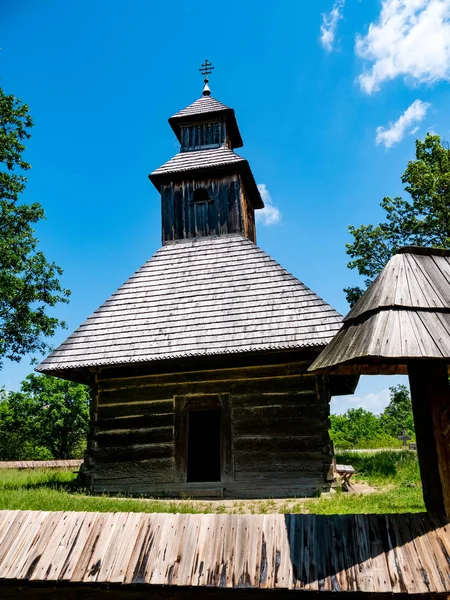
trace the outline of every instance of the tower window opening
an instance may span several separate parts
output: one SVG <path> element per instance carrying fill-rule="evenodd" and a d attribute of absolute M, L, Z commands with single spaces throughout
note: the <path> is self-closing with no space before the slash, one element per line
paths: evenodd
<path fill-rule="evenodd" d="M 192 197 L 193 202 L 210 202 L 212 201 L 210 197 L 206 188 L 202 187 L 196 189 L 193 194 L 193 199 Z"/>

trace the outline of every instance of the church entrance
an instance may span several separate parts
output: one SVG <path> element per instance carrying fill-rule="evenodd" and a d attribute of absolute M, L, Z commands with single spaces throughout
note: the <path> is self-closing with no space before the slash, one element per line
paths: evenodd
<path fill-rule="evenodd" d="M 220 454 L 221 438 L 221 408 L 207 410 L 191 410 L 188 414 L 188 445 L 187 468 L 187 482 L 217 482 L 221 481 L 221 458 Z"/>

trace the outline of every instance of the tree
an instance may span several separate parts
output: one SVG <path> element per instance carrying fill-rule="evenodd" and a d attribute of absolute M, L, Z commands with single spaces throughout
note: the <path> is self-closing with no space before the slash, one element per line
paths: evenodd
<path fill-rule="evenodd" d="M 380 417 L 362 408 L 350 409 L 343 415 L 330 415 L 331 430 L 331 434 L 335 447 L 340 449 L 361 448 L 390 448 L 399 446 L 401 443 L 390 435 L 383 429 L 382 422 Z"/>
<path fill-rule="evenodd" d="M 389 435 L 395 438 L 402 434 L 405 429 L 409 436 L 415 435 L 414 423 L 411 399 L 407 387 L 403 385 L 398 385 L 390 388 L 390 401 L 381 416 L 381 423 L 384 431 Z"/>
<path fill-rule="evenodd" d="M 9 392 L 0 403 L 0 459 L 6 460 L 31 459 L 64 459 L 81 456 L 89 425 L 89 390 L 87 386 L 43 375 L 30 374 L 22 383 L 20 392 Z"/>
<path fill-rule="evenodd" d="M 59 326 L 64 326 L 63 322 L 47 314 L 47 309 L 61 302 L 67 302 L 70 292 L 62 288 L 59 281 L 62 271 L 54 262 L 48 262 L 43 252 L 38 249 L 38 240 L 35 236 L 33 225 L 44 218 L 44 211 L 39 203 L 27 204 L 18 201 L 25 188 L 27 180 L 24 174 L 31 166 L 23 157 L 25 149 L 24 141 L 30 138 L 29 131 L 33 125 L 27 106 L 12 95 L 6 95 L 0 87 L 0 369 L 4 358 L 19 362 L 23 354 L 46 351 L 49 347 L 44 338 L 51 337 Z"/>
<path fill-rule="evenodd" d="M 352 259 L 348 264 L 349 269 L 357 269 L 360 275 L 365 276 L 366 289 L 397 250 L 403 246 L 412 245 L 450 248 L 450 147 L 441 140 L 440 136 L 428 133 L 424 141 L 416 140 L 416 159 L 409 162 L 401 180 L 410 197 L 406 199 L 399 197 L 385 197 L 381 203 L 386 215 L 386 220 L 378 225 L 362 225 L 359 229 L 350 224 L 349 231 L 355 240 L 347 245 L 347 253 Z M 366 290 L 359 287 L 349 287 L 344 290 L 351 307 Z"/>

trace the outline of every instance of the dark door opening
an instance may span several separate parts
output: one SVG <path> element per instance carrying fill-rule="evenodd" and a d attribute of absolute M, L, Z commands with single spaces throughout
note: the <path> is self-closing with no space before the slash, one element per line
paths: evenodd
<path fill-rule="evenodd" d="M 189 411 L 188 428 L 188 444 L 187 477 L 187 482 L 215 482 L 221 480 L 220 447 L 221 415 L 221 409 L 209 410 Z"/>

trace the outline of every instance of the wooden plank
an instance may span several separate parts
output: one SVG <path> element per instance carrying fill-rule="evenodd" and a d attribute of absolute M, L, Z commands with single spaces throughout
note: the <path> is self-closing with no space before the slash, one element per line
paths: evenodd
<path fill-rule="evenodd" d="M 220 397 L 222 407 L 221 412 L 221 417 L 220 450 L 221 472 L 221 481 L 225 483 L 233 481 L 235 477 L 234 468 L 233 443 L 233 424 L 231 402 L 231 398 L 229 394 L 222 394 Z"/>
<path fill-rule="evenodd" d="M 101 463 L 115 463 L 122 460 L 125 456 L 128 461 L 138 461 L 147 460 L 168 458 L 172 459 L 174 455 L 174 443 L 155 443 L 153 444 L 141 444 L 121 446 L 108 446 L 98 447 L 90 451 L 90 455 L 94 460 L 96 464 Z M 95 472 L 98 472 L 96 467 Z"/>
<path fill-rule="evenodd" d="M 8 528 L 5 530 L 4 535 L 0 549 L 0 575 L 2 571 L 5 558 L 13 546 L 19 536 L 22 529 L 30 526 L 29 518 L 32 511 L 18 511 L 10 517 L 11 521 Z"/>
<path fill-rule="evenodd" d="M 323 474 L 323 466 L 327 459 L 325 455 L 319 452 L 300 453 L 293 451 L 287 452 L 280 456 L 277 452 L 265 453 L 255 453 L 251 451 L 235 451 L 235 464 L 236 478 L 239 471 L 247 472 L 251 471 L 258 472 L 264 472 L 276 470 L 282 470 L 299 474 L 304 472 L 313 473 L 318 476 Z"/>
<path fill-rule="evenodd" d="M 174 401 L 175 408 L 174 419 L 175 422 L 174 427 L 174 481 L 182 483 L 186 482 L 187 478 L 187 461 L 188 439 L 188 414 L 185 408 L 186 397 L 182 396 L 175 396 Z"/>
<path fill-rule="evenodd" d="M 162 408 L 163 413 L 155 412 L 158 408 L 150 403 L 131 403 L 102 406 L 98 406 L 98 414 L 99 420 L 94 424 L 101 423 L 103 419 L 113 419 L 121 417 L 132 417 L 143 418 L 142 424 L 152 428 L 168 427 L 173 426 L 173 403 L 171 402 L 172 407 L 170 411 L 165 412 L 166 408 Z M 136 425 L 136 420 L 132 425 L 132 427 Z M 106 427 L 110 427 L 109 421 Z"/>
<path fill-rule="evenodd" d="M 318 416 L 311 416 L 303 410 L 299 410 L 296 406 L 276 406 L 255 407 L 242 409 L 237 408 L 233 409 L 234 432 L 236 436 L 266 435 L 277 436 L 288 436 L 321 435 L 328 424 L 328 419 L 320 419 L 320 411 Z"/>
<path fill-rule="evenodd" d="M 445 510 L 445 514 L 450 518 L 450 390 L 448 376 L 447 365 L 443 362 L 428 361 L 424 364 L 420 364 L 420 374 L 424 379 L 428 394 L 427 397 L 422 397 L 422 402 L 429 401 L 431 408 L 437 463 Z"/>
<path fill-rule="evenodd" d="M 233 408 L 248 408 L 270 406 L 295 406 L 300 411 L 306 409 L 314 414 L 321 414 L 325 407 L 321 402 L 315 389 L 298 391 L 287 393 L 275 393 L 277 392 L 255 394 L 251 393 L 233 395 L 232 400 L 233 404 Z"/>
<path fill-rule="evenodd" d="M 3 556 L 0 568 L 0 579 L 15 579 L 27 557 L 30 550 L 30 546 L 32 547 L 35 536 L 39 536 L 42 524 L 50 513 L 47 512 L 30 512 L 20 529 L 10 544 L 8 550 Z M 50 515 L 55 522 L 61 517 L 61 513 L 54 513 Z"/>
<path fill-rule="evenodd" d="M 435 423 L 438 418 L 436 408 L 440 403 L 441 390 L 445 389 L 439 380 L 444 371 L 446 381 L 448 376 L 446 369 L 440 368 L 439 363 L 435 366 L 432 361 L 416 361 L 408 364 L 408 372 L 416 436 L 418 458 L 421 476 L 424 501 L 428 511 L 442 513 L 446 512 L 446 503 L 444 493 L 446 466 L 441 466 L 438 455 L 437 436 L 440 436 L 439 444 L 440 446 L 443 438 Z M 439 453 L 447 453 L 444 447 Z M 444 480 L 441 479 L 441 470 L 444 475 Z M 435 382 L 436 375 L 439 379 Z"/>
<path fill-rule="evenodd" d="M 234 442 L 234 446 L 235 452 L 242 453 L 253 453 L 257 456 L 266 454 L 268 457 L 272 454 L 283 456 L 292 453 L 303 453 L 318 452 L 321 454 L 330 454 L 330 449 L 328 432 L 324 431 L 320 435 L 300 436 L 292 436 L 288 435 L 281 437 L 272 436 L 268 435 L 264 436 L 255 436 L 235 437 Z"/>
<path fill-rule="evenodd" d="M 93 439 L 97 442 L 100 447 L 114 446 L 128 446 L 141 444 L 150 444 L 173 443 L 173 427 L 146 428 L 138 425 L 133 428 L 110 430 L 101 430 L 96 433 Z"/>
<path fill-rule="evenodd" d="M 138 462 L 133 462 L 127 461 L 108 463 L 95 463 L 96 488 L 101 487 L 103 483 L 109 482 L 111 486 L 118 485 L 130 486 L 134 483 L 149 481 L 155 483 L 172 482 L 174 479 L 174 464 L 172 458 L 158 458 L 147 460 L 142 460 Z"/>
<path fill-rule="evenodd" d="M 72 577 L 71 581 L 82 581 L 85 583 L 92 583 L 96 581 L 103 561 L 107 556 L 109 545 L 114 534 L 116 524 L 124 518 L 124 513 L 106 513 L 99 515 L 91 531 L 91 535 L 86 544 L 86 552 L 83 554 L 78 562 Z"/>
<path fill-rule="evenodd" d="M 82 532 L 83 524 L 86 518 L 86 513 L 69 512 L 64 514 L 51 533 L 50 543 L 46 534 L 40 535 L 37 543 L 33 545 L 32 551 L 23 565 L 19 577 L 32 580 L 43 580 L 56 581 L 76 551 L 74 547 L 77 543 L 82 546 Z M 52 527 L 50 518 L 48 518 L 49 526 Z"/>

